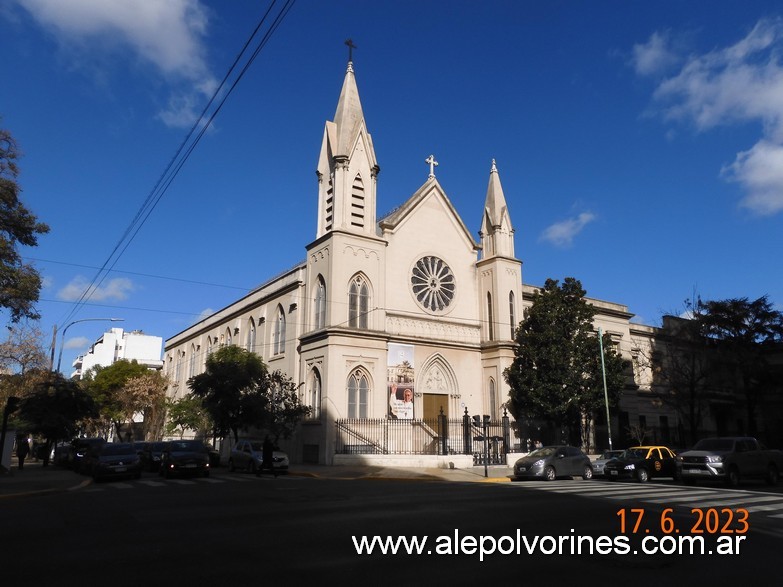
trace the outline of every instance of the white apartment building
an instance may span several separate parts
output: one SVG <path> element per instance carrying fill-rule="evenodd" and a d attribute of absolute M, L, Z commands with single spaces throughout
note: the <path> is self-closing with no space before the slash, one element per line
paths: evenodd
<path fill-rule="evenodd" d="M 78 356 L 73 363 L 74 370 L 71 375 L 72 379 L 80 380 L 82 375 L 95 366 L 107 367 L 122 359 L 131 361 L 135 360 L 151 369 L 160 370 L 163 366 L 162 355 L 163 341 L 162 337 L 148 335 L 138 330 L 127 332 L 120 328 L 111 328 L 93 343 L 85 354 Z"/>

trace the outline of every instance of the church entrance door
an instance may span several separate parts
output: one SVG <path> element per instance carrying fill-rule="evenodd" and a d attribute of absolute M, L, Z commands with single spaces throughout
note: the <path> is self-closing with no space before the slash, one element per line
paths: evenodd
<path fill-rule="evenodd" d="M 448 394 L 425 393 L 423 395 L 423 417 L 425 420 L 438 418 L 442 407 L 443 413 L 448 418 L 449 410 L 448 400 L 449 398 Z"/>

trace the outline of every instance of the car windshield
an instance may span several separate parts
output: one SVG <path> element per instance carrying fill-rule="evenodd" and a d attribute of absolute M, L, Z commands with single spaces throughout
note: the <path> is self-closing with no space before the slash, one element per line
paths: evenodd
<path fill-rule="evenodd" d="M 107 456 L 112 456 L 128 454 L 135 454 L 135 450 L 133 445 L 124 443 L 110 443 L 103 446 L 101 450 L 101 454 Z"/>
<path fill-rule="evenodd" d="M 170 441 L 170 451 L 204 451 L 206 450 L 203 444 L 199 441 Z"/>
<path fill-rule="evenodd" d="M 149 446 L 150 450 L 155 451 L 161 451 L 165 448 L 166 444 L 165 442 L 154 442 Z"/>
<path fill-rule="evenodd" d="M 704 439 L 697 442 L 693 449 L 696 450 L 703 450 L 728 451 L 732 450 L 734 443 L 733 439 L 720 439 L 716 438 L 714 439 Z"/>
<path fill-rule="evenodd" d="M 627 449 L 624 453 L 624 458 L 646 458 L 647 450 L 638 448 L 634 448 L 632 449 Z"/>
<path fill-rule="evenodd" d="M 253 451 L 262 451 L 263 449 L 263 444 L 260 442 L 251 442 L 251 447 Z"/>
<path fill-rule="evenodd" d="M 544 447 L 534 451 L 529 454 L 529 456 L 536 457 L 546 457 L 551 456 L 556 452 L 556 447 Z"/>
<path fill-rule="evenodd" d="M 611 450 L 613 451 L 606 451 L 601 455 L 600 459 L 607 460 L 611 460 L 609 459 L 620 457 L 623 453 L 623 451 L 617 451 Z"/>

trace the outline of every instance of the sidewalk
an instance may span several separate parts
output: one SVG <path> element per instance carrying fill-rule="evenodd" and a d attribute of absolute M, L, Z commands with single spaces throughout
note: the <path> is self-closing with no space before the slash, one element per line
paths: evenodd
<path fill-rule="evenodd" d="M 491 466 L 487 468 L 488 477 L 484 477 L 484 466 L 466 469 L 408 468 L 364 466 L 346 466 L 304 465 L 292 464 L 288 474 L 294 476 L 304 476 L 323 479 L 364 480 L 389 480 L 429 482 L 508 482 L 512 469 L 505 466 Z M 41 461 L 27 460 L 22 471 L 17 469 L 17 459 L 13 456 L 10 471 L 0 473 L 0 499 L 14 497 L 77 490 L 92 483 L 91 478 L 79 475 L 70 470 L 54 465 L 43 467 Z M 216 476 L 229 472 L 227 468 L 221 467 L 213 471 Z"/>

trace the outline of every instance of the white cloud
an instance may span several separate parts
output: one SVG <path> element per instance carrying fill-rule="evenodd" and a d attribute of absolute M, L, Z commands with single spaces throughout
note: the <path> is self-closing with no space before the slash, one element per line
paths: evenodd
<path fill-rule="evenodd" d="M 783 68 L 778 61 L 783 49 L 783 19 L 761 19 L 748 34 L 735 44 L 707 52 L 688 56 L 678 73 L 662 81 L 654 91 L 654 100 L 660 106 L 662 116 L 668 120 L 692 124 L 699 132 L 722 126 L 759 122 L 762 129 L 758 142 L 749 149 L 738 152 L 733 163 L 723 166 L 722 175 L 724 179 L 737 182 L 746 190 L 741 205 L 760 215 L 770 215 L 783 210 L 783 172 L 779 171 L 783 158 Z M 655 43 L 650 41 L 650 64 L 654 63 Z M 637 60 L 636 70 L 640 73 L 645 72 Z"/>
<path fill-rule="evenodd" d="M 741 205 L 760 215 L 771 215 L 783 210 L 783 146 L 763 140 L 754 145 L 750 150 L 739 153 L 733 163 L 724 167 L 721 174 L 728 179 L 739 183 L 746 189 L 747 195 L 741 200 Z"/>
<path fill-rule="evenodd" d="M 204 95 L 211 95 L 217 84 L 205 60 L 206 48 L 204 42 L 208 21 L 207 9 L 197 0 L 125 0 L 119 1 L 89 0 L 15 0 L 22 6 L 45 28 L 53 32 L 60 43 L 73 49 L 86 49 L 82 54 L 94 54 L 103 47 L 120 46 L 131 51 L 133 56 L 151 64 L 173 85 L 185 84 L 186 90 L 178 89 L 173 92 L 178 96 L 159 117 L 168 124 L 191 125 L 196 117 L 191 113 L 187 122 L 182 122 L 183 115 L 171 110 L 172 105 L 189 104 L 193 101 L 201 102 Z"/>
<path fill-rule="evenodd" d="M 92 289 L 86 299 L 92 301 L 123 300 L 127 298 L 129 293 L 133 291 L 135 287 L 131 280 L 127 278 L 116 278 L 108 281 L 104 286 Z M 58 292 L 57 297 L 62 300 L 69 301 L 77 301 L 87 289 L 89 285 L 89 281 L 82 276 L 78 276 Z"/>
<path fill-rule="evenodd" d="M 547 241 L 559 247 L 567 247 L 572 245 L 575 236 L 581 232 L 588 224 L 597 218 L 592 212 L 583 212 L 576 217 L 567 219 L 553 224 L 544 230 L 539 240 Z"/>
<path fill-rule="evenodd" d="M 63 348 L 66 349 L 83 349 L 91 345 L 93 341 L 85 337 L 76 337 L 74 338 L 70 338 L 64 343 Z"/>
<path fill-rule="evenodd" d="M 646 76 L 659 74 L 669 69 L 680 60 L 672 44 L 669 33 L 663 33 L 655 32 L 645 44 L 635 44 L 632 51 L 631 63 L 637 74 Z"/>

